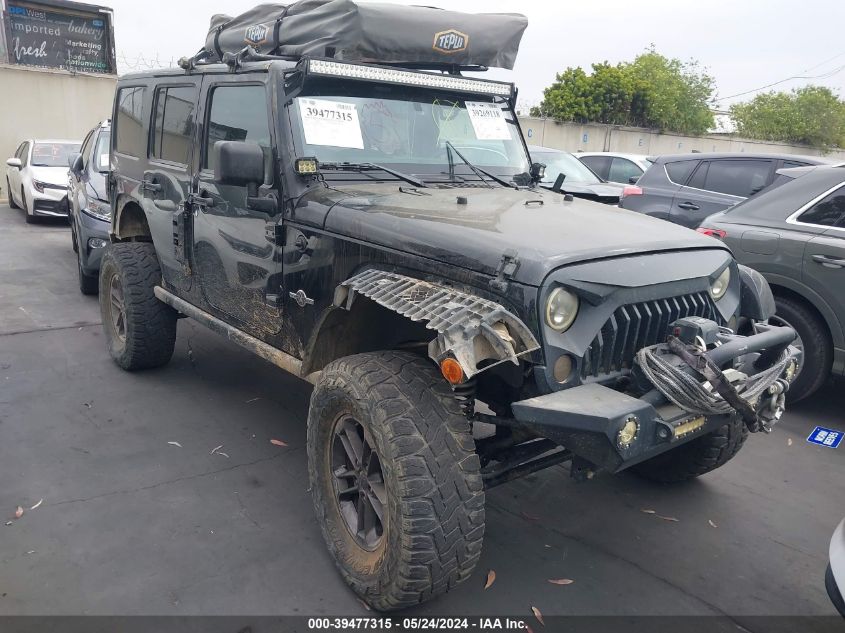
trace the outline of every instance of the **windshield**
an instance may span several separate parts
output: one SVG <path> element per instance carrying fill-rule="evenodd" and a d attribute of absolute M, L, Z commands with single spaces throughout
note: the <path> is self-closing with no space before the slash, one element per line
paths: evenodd
<path fill-rule="evenodd" d="M 546 165 L 545 174 L 542 184 L 553 185 L 561 172 L 566 176 L 564 183 L 598 184 L 602 182 L 592 171 L 573 155 L 565 152 L 535 152 L 531 155 L 534 160 Z"/>
<path fill-rule="evenodd" d="M 104 131 L 99 134 L 95 148 L 94 155 L 95 166 L 98 172 L 107 172 L 109 169 L 109 157 L 110 131 Z"/>
<path fill-rule="evenodd" d="M 79 151 L 81 144 L 61 143 L 35 143 L 33 147 L 32 156 L 32 166 L 41 167 L 68 167 L 68 160 L 71 155 Z"/>
<path fill-rule="evenodd" d="M 386 166 L 425 180 L 450 181 L 450 156 L 455 181 L 479 181 L 479 177 L 456 153 L 461 154 L 476 167 L 509 181 L 516 175 L 528 173 L 528 158 L 521 140 L 515 117 L 507 105 L 487 96 L 464 97 L 428 89 L 390 85 L 375 85 L 356 82 L 347 83 L 334 81 L 309 84 L 309 95 L 297 97 L 291 110 L 291 119 L 298 155 L 316 157 L 320 163 L 370 163 Z M 341 170 L 325 174 L 326 179 L 388 179 L 393 177 L 383 172 L 357 173 Z"/>

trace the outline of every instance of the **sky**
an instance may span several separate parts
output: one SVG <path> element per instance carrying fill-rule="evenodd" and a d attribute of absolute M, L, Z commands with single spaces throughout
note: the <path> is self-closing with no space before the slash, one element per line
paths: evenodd
<path fill-rule="evenodd" d="M 731 103 L 753 97 L 756 92 L 735 98 L 726 98 L 795 76 L 818 76 L 810 79 L 791 79 L 769 89 L 787 90 L 811 83 L 830 87 L 845 99 L 845 0 L 714 0 L 694 2 L 686 0 L 462 0 L 384 0 L 404 4 L 426 4 L 470 13 L 493 12 L 517 12 L 526 15 L 529 21 L 514 71 L 495 69 L 485 74 L 490 78 L 516 82 L 519 89 L 520 110 L 540 103 L 544 88 L 553 82 L 557 73 L 572 65 L 588 69 L 592 63 L 629 61 L 653 43 L 657 51 L 669 57 L 698 60 L 716 80 L 718 108 L 727 108 Z M 260 3 L 252 0 L 107 0 L 100 3 L 114 8 L 118 65 L 120 72 L 169 65 L 182 56 L 192 54 L 203 45 L 212 13 L 235 15 Z"/>

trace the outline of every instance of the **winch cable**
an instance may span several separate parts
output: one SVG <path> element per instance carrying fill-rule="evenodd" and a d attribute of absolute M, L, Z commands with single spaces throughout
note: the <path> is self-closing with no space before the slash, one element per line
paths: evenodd
<path fill-rule="evenodd" d="M 702 351 L 694 347 L 685 345 L 674 337 L 669 337 L 668 342 L 668 352 L 679 357 L 697 373 L 700 378 L 709 381 L 715 391 L 711 391 L 694 377 L 669 362 L 665 358 L 667 347 L 661 345 L 641 349 L 637 354 L 637 360 L 644 374 L 669 401 L 688 412 L 704 415 L 719 415 L 732 414 L 735 410 L 741 414 L 750 431 L 767 430 L 750 404 L 775 383 L 786 368 L 790 357 L 786 349 L 777 362 L 767 369 L 747 379 L 737 389 L 732 385 L 718 366 Z"/>

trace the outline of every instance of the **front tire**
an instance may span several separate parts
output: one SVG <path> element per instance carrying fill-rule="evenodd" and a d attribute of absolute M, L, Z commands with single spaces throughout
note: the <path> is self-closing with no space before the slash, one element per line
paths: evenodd
<path fill-rule="evenodd" d="M 11 209 L 20 209 L 19 205 L 14 201 L 12 191 L 8 177 L 7 176 L 6 181 L 7 186 L 6 189 L 8 197 L 8 204 Z"/>
<path fill-rule="evenodd" d="M 406 352 L 381 352 L 356 355 L 326 365 L 312 394 L 308 420 L 308 459 L 313 502 L 323 536 L 343 578 L 362 599 L 381 612 L 413 606 L 447 591 L 470 576 L 481 554 L 485 518 L 483 485 L 470 427 L 450 389 L 431 362 Z"/>
<path fill-rule="evenodd" d="M 695 478 L 721 467 L 733 458 L 740 451 L 748 436 L 748 429 L 743 421 L 738 418 L 707 434 L 629 468 L 631 472 L 645 479 L 660 483 L 678 483 Z"/>
<path fill-rule="evenodd" d="M 788 402 L 794 403 L 806 398 L 815 393 L 829 379 L 833 358 L 833 346 L 826 324 L 816 312 L 801 302 L 790 297 L 776 296 L 776 315 L 769 321 L 777 325 L 789 325 L 798 333 L 802 355 L 802 361 L 799 366 L 799 370 L 787 393 Z"/>
<path fill-rule="evenodd" d="M 110 354 L 119 366 L 128 371 L 159 367 L 169 362 L 175 347 L 177 312 L 154 296 L 154 288 L 161 283 L 161 272 L 153 243 L 142 242 L 125 242 L 109 245 L 103 256 L 99 280 L 100 306 L 103 325 Z"/>
<path fill-rule="evenodd" d="M 99 288 L 99 279 L 98 275 L 91 275 L 84 272 L 82 265 L 82 254 L 78 248 L 75 248 L 76 254 L 78 274 L 78 282 L 81 293 L 85 295 L 94 295 L 98 294 Z M 74 244 L 76 241 L 74 238 Z"/>
<path fill-rule="evenodd" d="M 23 187 L 21 189 L 21 202 L 22 208 L 25 214 L 25 220 L 27 224 L 34 224 L 37 222 L 37 218 L 34 213 L 30 214 Z"/>

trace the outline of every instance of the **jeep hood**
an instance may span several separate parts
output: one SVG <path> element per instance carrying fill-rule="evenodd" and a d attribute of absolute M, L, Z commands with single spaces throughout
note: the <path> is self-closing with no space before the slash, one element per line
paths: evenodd
<path fill-rule="evenodd" d="M 358 240 L 495 276 L 504 253 L 514 253 L 521 263 L 513 278 L 520 283 L 539 286 L 548 273 L 560 266 L 595 259 L 683 249 L 728 249 L 717 241 L 686 228 L 637 213 L 578 198 L 567 202 L 561 194 L 542 190 L 516 190 L 501 188 L 436 188 L 414 189 L 394 183 L 332 184 L 334 203 L 326 216 L 325 229 Z"/>

